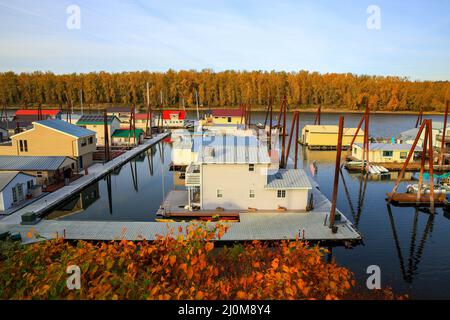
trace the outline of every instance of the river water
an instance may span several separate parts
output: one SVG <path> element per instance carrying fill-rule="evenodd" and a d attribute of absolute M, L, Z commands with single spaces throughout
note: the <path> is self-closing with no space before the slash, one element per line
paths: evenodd
<path fill-rule="evenodd" d="M 365 283 L 367 276 L 366 271 L 368 266 L 375 265 L 380 267 L 383 286 L 391 286 L 396 292 L 407 293 L 413 298 L 450 298 L 450 217 L 446 217 L 442 209 L 437 209 L 437 214 L 433 215 L 410 208 L 386 207 L 385 194 L 393 189 L 394 181 L 389 180 L 365 182 L 358 174 L 350 174 L 345 169 L 340 180 L 337 206 L 347 217 L 353 221 L 363 236 L 364 243 L 352 249 L 340 247 L 332 248 L 332 256 L 338 263 L 351 269 L 361 283 Z M 169 169 L 171 153 L 171 145 L 167 142 L 160 142 L 147 152 L 127 163 L 117 172 L 87 188 L 80 196 L 74 197 L 49 214 L 49 217 L 70 220 L 152 221 L 156 218 L 155 213 L 167 192 L 173 189 L 182 187 Z M 309 172 L 309 166 L 314 160 L 318 166 L 318 172 L 314 178 L 319 184 L 323 193 L 331 199 L 334 173 L 335 151 L 309 151 L 299 148 L 301 165 Z M 417 117 L 413 115 L 383 114 L 373 114 L 370 120 L 370 136 L 375 137 L 392 137 L 403 131 L 414 127 Z M 345 127 L 356 127 L 362 115 L 358 114 L 345 114 Z M 322 124 L 337 124 L 339 114 L 322 114 Z M 301 113 L 300 118 L 300 127 L 314 122 L 314 114 Z M 252 114 L 252 121 L 264 121 L 264 112 Z M 425 116 L 436 121 L 443 121 L 442 116 Z M 288 115 L 288 124 L 292 116 Z M 191 119 L 196 116 L 192 112 Z"/>

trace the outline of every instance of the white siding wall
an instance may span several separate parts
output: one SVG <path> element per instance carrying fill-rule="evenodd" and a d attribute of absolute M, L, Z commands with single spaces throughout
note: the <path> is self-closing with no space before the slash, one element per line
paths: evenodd
<path fill-rule="evenodd" d="M 27 181 L 32 180 L 33 180 L 34 184 L 36 183 L 36 178 L 28 175 L 22 174 L 18 174 L 3 190 L 0 194 L 0 210 L 6 210 L 10 208 L 12 203 L 13 203 L 13 197 L 12 188 L 16 186 L 17 184 L 22 183 L 23 185 L 23 192 L 25 197 L 28 192 Z"/>
<path fill-rule="evenodd" d="M 202 166 L 202 209 L 207 210 L 213 210 L 219 207 L 232 210 L 241 209 L 256 208 L 260 210 L 273 210 L 280 206 L 285 207 L 290 210 L 306 210 L 308 195 L 308 190 L 286 190 L 286 198 L 277 198 L 277 190 L 265 189 L 267 169 L 267 165 L 255 165 L 255 171 L 250 172 L 248 164 L 208 164 Z M 223 198 L 217 198 L 217 189 L 222 190 Z M 255 198 L 249 198 L 250 190 L 255 190 Z"/>

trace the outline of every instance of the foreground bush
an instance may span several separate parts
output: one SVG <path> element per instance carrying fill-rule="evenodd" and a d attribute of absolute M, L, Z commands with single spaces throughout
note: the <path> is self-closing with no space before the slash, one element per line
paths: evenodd
<path fill-rule="evenodd" d="M 211 231 L 204 224 L 177 230 L 183 235 L 173 233 L 152 243 L 144 241 L 136 242 L 122 241 L 94 244 L 80 240 L 74 244 L 58 239 L 25 246 L 6 242 L 2 244 L 0 255 L 0 299 L 225 299 L 335 299 L 364 297 L 355 293 L 355 282 L 350 271 L 333 263 L 325 263 L 322 258 L 326 250 L 316 247 L 309 247 L 301 241 L 283 242 L 270 246 L 256 241 L 250 244 L 238 245 L 228 248 L 214 249 L 213 239 L 221 237 L 226 230 L 224 226 L 218 225 Z M 81 268 L 81 290 L 68 290 L 66 283 L 68 276 L 65 269 L 72 264 Z M 389 290 L 383 290 L 365 297 L 390 298 L 394 297 Z"/>

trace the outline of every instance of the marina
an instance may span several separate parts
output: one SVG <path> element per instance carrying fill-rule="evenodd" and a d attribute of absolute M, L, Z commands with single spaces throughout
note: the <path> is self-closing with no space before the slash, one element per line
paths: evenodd
<path fill-rule="evenodd" d="M 299 166 L 307 172 L 313 182 L 318 184 L 326 205 L 323 214 L 313 215 L 285 212 L 239 212 L 239 222 L 227 222 L 234 239 L 242 239 L 244 233 L 250 238 L 265 238 L 302 236 L 302 229 L 309 230 L 304 233 L 305 239 L 330 245 L 333 258 L 355 271 L 357 278 L 364 279 L 365 273 L 362 266 L 373 263 L 373 255 L 378 256 L 377 261 L 390 278 L 389 282 L 395 289 L 409 291 L 417 297 L 426 297 L 424 291 L 434 296 L 447 296 L 446 292 L 439 289 L 442 281 L 450 281 L 444 274 L 435 272 L 435 266 L 426 262 L 435 259 L 450 262 L 450 257 L 442 254 L 447 236 L 446 230 L 450 225 L 450 215 L 442 208 L 437 207 L 435 216 L 414 208 L 387 206 L 384 200 L 387 192 L 391 190 L 399 171 L 363 177 L 359 171 L 349 171 L 342 169 L 337 198 L 337 208 L 348 220 L 356 234 L 345 227 L 339 228 L 334 241 L 313 240 L 323 236 L 326 231 L 329 238 L 333 236 L 328 227 L 323 228 L 333 191 L 331 179 L 334 175 L 336 151 L 316 151 L 301 147 L 299 151 Z M 164 218 L 158 222 L 157 211 L 172 190 L 185 191 L 185 179 L 178 180 L 178 171 L 169 171 L 174 142 L 161 141 L 147 151 L 113 171 L 85 189 L 84 193 L 74 194 L 79 200 L 95 193 L 94 198 L 77 202 L 75 206 L 70 198 L 46 213 L 46 218 L 34 225 L 20 225 L 18 219 L 8 226 L 12 232 L 20 232 L 24 242 L 39 241 L 28 237 L 29 230 L 44 237 L 64 237 L 76 239 L 122 239 L 138 239 L 151 236 L 190 223 L 185 216 Z M 396 135 L 416 120 L 414 115 L 405 117 L 397 115 L 388 118 L 374 113 L 371 117 L 371 135 L 378 136 Z M 410 240 L 413 230 L 418 238 L 414 247 L 419 253 L 413 266 L 404 270 L 400 267 L 409 258 L 404 254 L 410 251 Z M 352 251 L 336 245 L 347 243 L 345 233 L 362 238 L 363 247 L 352 241 L 354 245 Z M 300 113 L 300 128 L 309 123 L 314 123 L 315 113 Z M 337 115 L 322 113 L 321 120 L 323 124 L 337 124 Z M 357 126 L 361 115 L 346 115 L 346 126 Z M 415 178 L 406 174 L 399 187 L 404 190 Z M 265 112 L 254 112 L 253 120 L 264 123 Z M 266 223 L 264 217 L 271 220 L 278 217 L 277 223 Z M 292 113 L 287 113 L 287 124 L 292 123 Z M 291 146 L 289 157 L 293 160 L 294 150 Z M 318 169 L 311 173 L 312 163 Z M 197 117 L 193 111 L 187 118 Z M 0 230 L 4 230 L 5 222 L 1 222 Z M 387 130 L 388 126 L 395 127 L 395 130 Z M 133 210 L 130 210 L 129 203 L 133 203 Z M 343 152 L 342 163 L 347 155 Z M 435 120 L 443 117 L 431 116 Z M 428 287 L 434 284 L 435 290 Z M 217 222 L 206 222 L 213 225 Z"/>

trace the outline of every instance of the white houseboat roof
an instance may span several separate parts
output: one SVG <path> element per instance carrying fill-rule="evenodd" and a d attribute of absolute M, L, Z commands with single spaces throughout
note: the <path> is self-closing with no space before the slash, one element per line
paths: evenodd
<path fill-rule="evenodd" d="M 404 143 L 400 144 L 382 143 L 370 143 L 369 146 L 369 150 L 372 151 L 409 151 L 413 145 Z M 421 147 L 417 145 L 415 149 L 415 151 L 422 151 Z M 363 144 L 359 143 L 358 143 L 354 145 L 360 147 L 358 148 L 363 148 Z"/>
<path fill-rule="evenodd" d="M 267 183 L 266 188 L 269 189 L 312 189 L 312 186 L 304 170 L 300 169 L 280 169 L 275 173 L 267 176 Z"/>
<path fill-rule="evenodd" d="M 270 164 L 271 162 L 268 152 L 267 147 L 260 144 L 256 137 L 252 136 L 214 136 L 203 140 L 198 147 L 198 154 L 197 163 L 212 164 Z"/>

